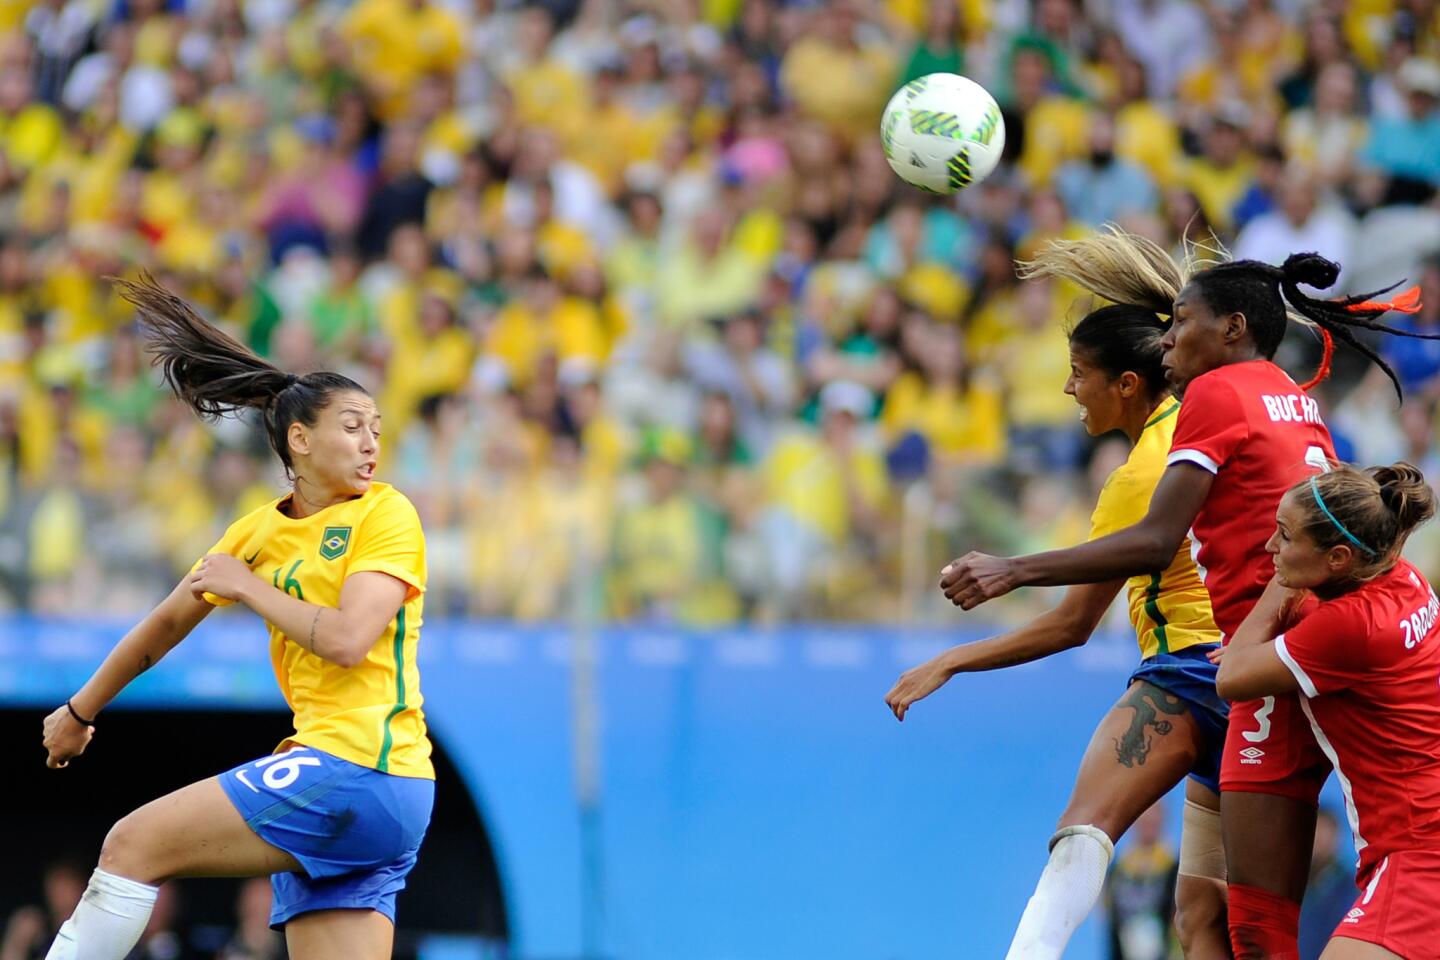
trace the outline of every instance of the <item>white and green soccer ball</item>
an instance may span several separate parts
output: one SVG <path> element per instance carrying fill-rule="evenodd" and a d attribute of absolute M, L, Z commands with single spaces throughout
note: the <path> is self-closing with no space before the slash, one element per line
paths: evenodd
<path fill-rule="evenodd" d="M 987 89 L 967 78 L 949 73 L 935 73 L 911 81 L 895 93 L 884 110 L 881 127 L 882 148 L 891 166 L 904 181 L 929 192 L 948 195 L 984 179 L 995 169 L 1005 145 L 1005 130 L 999 107 Z"/>

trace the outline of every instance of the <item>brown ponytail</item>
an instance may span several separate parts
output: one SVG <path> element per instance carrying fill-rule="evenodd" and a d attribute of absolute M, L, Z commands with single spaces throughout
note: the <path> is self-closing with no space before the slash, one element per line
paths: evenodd
<path fill-rule="evenodd" d="M 1378 484 L 1381 498 L 1386 508 L 1396 517 L 1402 536 L 1408 535 L 1412 530 L 1433 517 L 1436 511 L 1435 494 L 1421 472 L 1409 463 L 1400 462 L 1388 467 L 1376 467 L 1368 471 Z"/>
<path fill-rule="evenodd" d="M 135 307 L 144 342 L 170 389 L 203 419 L 212 420 L 251 408 L 260 412 L 270 444 L 289 473 L 293 467 L 287 434 L 294 421 L 312 427 L 334 392 L 351 390 L 367 393 L 358 383 L 338 373 L 320 372 L 299 376 L 282 371 L 200 316 L 186 301 L 164 289 L 147 272 L 137 281 L 113 280 L 120 296 Z"/>
<path fill-rule="evenodd" d="M 120 296 L 135 307 L 146 347 L 154 354 L 154 363 L 161 368 L 166 385 L 201 417 L 212 420 L 248 407 L 262 411 L 298 378 L 284 372 L 258 356 L 228 334 L 202 318 L 186 301 L 167 291 L 146 272 L 139 281 L 114 280 Z"/>

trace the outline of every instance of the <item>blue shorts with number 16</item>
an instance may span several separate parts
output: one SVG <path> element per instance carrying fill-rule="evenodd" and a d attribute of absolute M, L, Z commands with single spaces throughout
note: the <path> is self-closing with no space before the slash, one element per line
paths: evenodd
<path fill-rule="evenodd" d="M 277 929 L 300 914 L 327 909 L 373 909 L 395 922 L 395 898 L 413 867 L 430 818 L 434 793 L 434 781 L 384 774 L 302 745 L 232 769 L 218 777 L 222 787 L 251 829 L 264 840 L 296 858 L 304 872 L 274 874 L 271 925 Z"/>

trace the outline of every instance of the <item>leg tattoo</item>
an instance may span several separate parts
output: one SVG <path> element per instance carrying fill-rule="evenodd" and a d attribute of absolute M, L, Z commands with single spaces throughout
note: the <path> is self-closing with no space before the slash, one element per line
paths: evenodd
<path fill-rule="evenodd" d="M 1159 718 L 1162 712 L 1170 716 L 1180 716 L 1189 710 L 1184 701 L 1152 684 L 1142 681 L 1121 701 L 1121 706 L 1133 708 L 1135 714 L 1129 727 L 1123 736 L 1115 739 L 1118 762 L 1126 767 L 1143 766 L 1151 749 L 1153 740 L 1146 727 L 1152 728 L 1156 734 L 1163 736 L 1172 731 L 1173 725 L 1170 720 Z"/>

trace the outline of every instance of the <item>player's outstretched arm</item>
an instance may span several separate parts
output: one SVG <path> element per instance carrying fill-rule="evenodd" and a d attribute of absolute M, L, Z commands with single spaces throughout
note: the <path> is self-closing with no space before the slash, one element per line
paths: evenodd
<path fill-rule="evenodd" d="M 1116 533 L 1067 549 L 1013 558 L 995 557 L 973 552 L 948 564 L 942 572 L 941 588 L 953 604 L 969 610 L 1023 586 L 1051 586 L 1100 583 L 1162 570 L 1171 563 L 1207 497 L 1215 475 L 1188 462 L 1168 466 L 1154 492 L 1146 516 L 1141 521 Z"/>
<path fill-rule="evenodd" d="M 206 593 L 245 604 L 292 641 L 325 660 L 350 669 L 362 662 L 404 604 L 410 588 L 403 581 L 386 573 L 367 571 L 351 574 L 342 585 L 338 608 L 302 601 L 254 574 L 242 561 L 226 554 L 209 554 L 199 563 L 187 582 L 191 592 L 198 597 Z"/>
<path fill-rule="evenodd" d="M 60 706 L 44 721 L 44 745 L 48 752 L 47 767 L 60 768 L 84 751 L 95 729 L 76 720 L 76 715 L 91 721 L 134 679 L 155 664 L 184 639 L 214 609 L 211 605 L 194 597 L 189 590 L 187 577 L 115 646 L 87 683 L 70 699 L 69 704 Z"/>
<path fill-rule="evenodd" d="M 1060 604 L 1018 628 L 1002 635 L 950 648 L 925 663 L 904 672 L 884 700 L 901 722 L 911 705 L 931 694 L 957 673 L 986 671 L 1027 663 L 1086 643 L 1124 584 L 1123 579 L 1106 583 L 1079 585 L 1067 590 Z"/>

